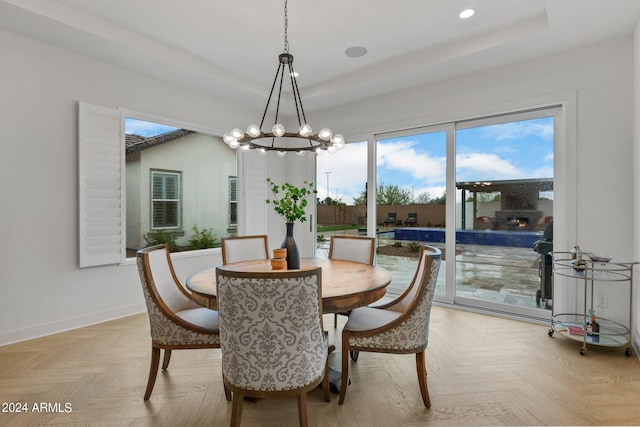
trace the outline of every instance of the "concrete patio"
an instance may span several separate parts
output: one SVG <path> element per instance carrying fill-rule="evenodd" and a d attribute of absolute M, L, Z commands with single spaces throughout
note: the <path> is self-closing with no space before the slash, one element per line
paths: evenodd
<path fill-rule="evenodd" d="M 536 307 L 536 293 L 540 288 L 540 279 L 538 273 L 538 263 L 539 255 L 530 248 L 498 246 L 458 244 L 456 248 L 456 296 L 532 308 Z M 388 289 L 389 295 L 399 295 L 411 281 L 417 265 L 417 258 L 376 254 L 376 264 L 392 272 L 393 280 Z M 317 256 L 323 258 L 328 256 L 330 234 L 351 235 L 358 235 L 358 230 L 344 230 L 317 234 L 324 235 L 325 240 L 318 242 Z M 444 294 L 445 286 L 445 267 L 448 258 L 445 253 L 445 259 L 442 263 L 436 290 L 436 294 Z M 394 244 L 393 234 L 382 231 L 378 237 L 377 247 Z M 419 242 L 443 249 L 445 244 L 437 242 Z M 410 241 L 397 241 L 406 246 Z"/>

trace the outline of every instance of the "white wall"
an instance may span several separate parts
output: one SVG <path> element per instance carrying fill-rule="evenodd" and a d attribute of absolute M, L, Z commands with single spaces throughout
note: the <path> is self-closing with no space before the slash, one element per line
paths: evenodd
<path fill-rule="evenodd" d="M 224 130 L 236 126 L 237 118 L 258 117 L 260 111 L 248 111 L 187 89 L 24 39 L 9 33 L 0 33 L 0 94 L 0 137 L 3 149 L 0 171 L 3 184 L 0 200 L 2 246 L 0 261 L 0 345 L 139 311 L 144 310 L 137 272 L 133 265 L 78 269 L 77 162 L 77 101 L 130 109 Z M 569 135 L 577 144 L 575 179 L 577 183 L 576 193 L 567 195 L 576 199 L 577 209 L 568 213 L 576 219 L 566 230 L 555 228 L 554 232 L 574 236 L 584 249 L 611 254 L 620 260 L 634 258 L 632 160 L 632 53 L 639 54 L 631 39 L 613 41 L 533 61 L 466 76 L 367 101 L 312 114 L 314 122 L 324 123 L 348 136 L 442 122 L 505 108 L 544 96 L 573 91 L 577 94 L 577 135 Z M 192 271 L 219 263 L 219 254 L 176 260 L 176 268 L 182 280 Z M 574 159 L 565 159 L 571 170 Z"/>
<path fill-rule="evenodd" d="M 633 123 L 633 165 L 640 165 L 640 121 L 638 118 L 640 114 L 640 20 L 635 30 L 633 52 L 633 95 L 634 99 L 632 108 L 634 120 Z M 640 260 L 640 224 L 638 224 L 638 218 L 640 218 L 640 167 L 634 167 L 631 175 L 633 183 L 632 191 L 633 207 L 633 249 L 634 259 Z M 632 304 L 635 308 L 633 324 L 633 331 L 636 354 L 640 351 L 640 309 L 640 289 L 639 280 L 640 274 L 636 274 L 634 282 L 634 288 Z"/>
<path fill-rule="evenodd" d="M 3 183 L 0 198 L 0 235 L 4 238 L 0 250 L 0 345 L 145 310 L 139 279 L 135 265 L 79 269 L 78 264 L 78 172 L 77 102 L 82 101 L 114 108 L 119 107 L 196 124 L 205 127 L 227 129 L 235 126 L 233 117 L 258 116 L 260 111 L 247 111 L 227 102 L 223 103 L 194 91 L 29 40 L 7 32 L 0 32 L 0 138 L 2 150 L 0 157 L 0 178 Z M 193 271 L 220 263 L 219 250 L 211 250 L 208 256 L 177 260 L 176 268 L 182 280 Z"/>

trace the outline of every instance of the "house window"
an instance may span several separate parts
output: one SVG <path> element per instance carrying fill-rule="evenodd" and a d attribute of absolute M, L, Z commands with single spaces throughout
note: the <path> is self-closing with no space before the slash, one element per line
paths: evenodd
<path fill-rule="evenodd" d="M 232 175 L 229 179 L 229 228 L 237 228 L 237 177 Z"/>
<path fill-rule="evenodd" d="M 219 247 L 221 238 L 235 234 L 229 223 L 236 223 L 235 203 L 238 196 L 231 196 L 229 178 L 237 176 L 236 151 L 229 149 L 220 136 L 197 125 L 79 102 L 78 132 L 79 136 L 79 266 L 84 267 L 121 263 L 136 256 L 136 250 L 153 244 L 166 243 L 172 250 L 181 252 Z"/>
<path fill-rule="evenodd" d="M 152 207 L 151 212 L 152 229 L 159 229 L 180 228 L 181 198 L 181 174 L 177 172 L 151 171 L 151 175 L 152 189 L 151 193 L 152 197 L 151 203 Z"/>

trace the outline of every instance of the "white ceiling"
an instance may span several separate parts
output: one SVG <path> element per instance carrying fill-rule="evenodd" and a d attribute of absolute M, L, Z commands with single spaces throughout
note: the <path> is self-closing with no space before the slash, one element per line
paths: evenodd
<path fill-rule="evenodd" d="M 640 15 L 640 0 L 290 0 L 288 38 L 306 110 L 320 109 L 506 64 L 513 63 L 599 41 L 632 34 Z M 248 105 L 264 105 L 284 45 L 283 0 L 0 0 L 0 28 L 128 68 L 140 71 L 225 98 L 234 99 Z M 369 51 L 363 58 L 349 58 L 344 51 L 351 46 L 363 46 Z M 470 20 L 460 20 L 457 14 L 468 6 L 478 11 Z"/>

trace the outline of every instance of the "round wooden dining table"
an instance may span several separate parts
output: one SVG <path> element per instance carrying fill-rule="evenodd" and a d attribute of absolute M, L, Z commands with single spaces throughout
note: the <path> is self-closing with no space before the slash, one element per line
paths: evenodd
<path fill-rule="evenodd" d="M 322 291 L 323 313 L 338 313 L 347 312 L 356 308 L 368 305 L 383 297 L 391 280 L 391 274 L 383 268 L 367 264 L 350 261 L 323 259 L 303 259 L 301 261 L 301 269 L 317 267 L 322 267 Z M 187 278 L 186 287 L 194 294 L 195 300 L 209 308 L 216 309 L 216 266 L 196 273 Z M 256 260 L 229 264 L 220 267 L 231 271 L 278 272 L 271 269 L 270 260 Z"/>

